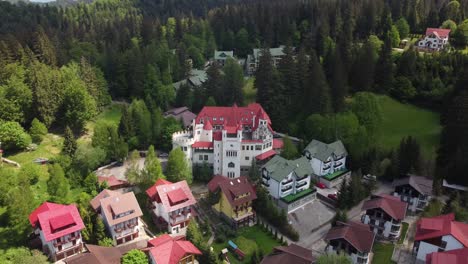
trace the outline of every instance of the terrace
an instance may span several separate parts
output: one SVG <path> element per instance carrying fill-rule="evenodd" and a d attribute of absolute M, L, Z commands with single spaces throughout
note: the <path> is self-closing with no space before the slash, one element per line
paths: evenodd
<path fill-rule="evenodd" d="M 293 194 L 291 194 L 282 198 L 281 198 L 284 202 L 288 203 L 288 204 L 298 200 L 302 198 L 315 192 L 317 191 L 314 189 L 307 189 L 300 192 Z"/>
<path fill-rule="evenodd" d="M 349 171 L 345 169 L 338 171 L 336 171 L 333 173 L 323 176 L 323 178 L 329 181 L 331 181 L 347 173 Z"/>

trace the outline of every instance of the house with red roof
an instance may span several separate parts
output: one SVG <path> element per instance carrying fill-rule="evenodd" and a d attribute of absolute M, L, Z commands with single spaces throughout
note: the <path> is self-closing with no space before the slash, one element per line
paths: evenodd
<path fill-rule="evenodd" d="M 133 240 L 139 237 L 140 232 L 144 232 L 140 218 L 143 214 L 135 196 L 133 192 L 123 193 L 124 194 L 114 191 L 104 190 L 94 198 L 90 203 L 94 210 L 99 213 L 109 233 L 115 244 L 119 245 Z"/>
<path fill-rule="evenodd" d="M 254 103 L 244 107 L 239 107 L 235 105 L 231 107 L 214 107 L 208 106 L 204 107 L 194 120 L 191 128 L 187 131 L 177 132 L 173 134 L 173 148 L 181 148 L 186 155 L 188 161 L 195 166 L 199 166 L 206 163 L 213 168 L 213 175 L 222 175 L 232 178 L 236 178 L 242 175 L 247 175 L 252 162 L 263 161 L 267 160 L 276 155 L 275 146 L 278 150 L 282 143 L 278 141 L 274 141 L 273 136 L 274 131 L 271 126 L 271 120 L 260 104 Z"/>
<path fill-rule="evenodd" d="M 453 255 L 449 257 L 450 252 L 459 249 L 468 248 L 468 224 L 455 221 L 455 216 L 452 212 L 451 214 L 442 215 L 430 218 L 422 218 L 417 222 L 414 246 L 413 251 L 418 260 L 425 261 L 430 254 L 437 252 L 444 252 L 448 255 L 443 255 L 445 259 L 454 258 Z M 431 261 L 437 261 L 442 255 L 433 255 L 428 257 L 432 259 Z M 459 252 L 455 252 L 455 254 L 464 254 Z M 447 263 L 456 263 L 454 262 L 444 262 Z"/>
<path fill-rule="evenodd" d="M 45 202 L 30 214 L 29 219 L 30 223 L 34 230 L 35 235 L 39 237 L 42 244 L 42 251 L 54 262 L 81 252 L 83 248 L 83 240 L 82 242 L 81 232 L 85 227 L 77 208 L 76 205 L 65 205 Z"/>
<path fill-rule="evenodd" d="M 166 229 L 171 234 L 185 234 L 185 231 L 193 215 L 192 206 L 196 204 L 196 201 L 186 181 L 182 181 L 175 183 L 162 179 L 158 179 L 155 184 L 145 191 L 149 199 L 150 208 L 153 214 L 153 218 L 156 224 L 162 229 Z"/>
<path fill-rule="evenodd" d="M 120 189 L 129 186 L 129 184 L 127 181 L 118 179 L 113 175 L 109 176 L 98 176 L 98 181 L 101 186 L 105 181 L 108 189 L 113 190 Z"/>
<path fill-rule="evenodd" d="M 310 264 L 315 263 L 316 259 L 312 254 L 311 250 L 300 246 L 296 244 L 291 244 L 288 246 L 278 246 L 274 248 L 272 253 L 266 256 L 259 264 L 282 264 L 286 263 L 297 264 Z"/>
<path fill-rule="evenodd" d="M 216 174 L 208 184 L 208 188 L 211 193 L 219 194 L 219 201 L 212 206 L 214 210 L 231 223 L 234 228 L 245 226 L 255 223 L 256 219 L 256 214 L 252 207 L 252 202 L 257 198 L 254 188 L 247 178 L 243 176 L 234 179 L 230 179 Z"/>
<path fill-rule="evenodd" d="M 369 226 L 358 222 L 350 221 L 346 223 L 338 222 L 337 225 L 329 230 L 325 237 L 327 244 L 325 251 L 329 253 L 337 253 L 335 254 L 343 253 L 349 256 L 354 264 L 366 264 L 371 263 L 372 257 L 372 249 L 375 237 L 375 235 L 369 228 Z"/>
<path fill-rule="evenodd" d="M 427 28 L 426 31 L 424 38 L 419 41 L 418 43 L 418 47 L 434 51 L 439 51 L 445 48 L 449 42 L 449 35 L 451 30 L 449 29 L 433 28 Z"/>
<path fill-rule="evenodd" d="M 203 253 L 189 241 L 186 241 L 183 236 L 172 237 L 167 234 L 163 235 L 148 241 L 148 248 L 149 259 L 151 264 L 194 264 L 198 263 L 194 256 L 199 255 Z"/>
<path fill-rule="evenodd" d="M 426 255 L 426 264 L 464 264 L 468 263 L 468 248 L 463 248 L 461 249 L 452 250 L 448 251 L 434 252 Z"/>
<path fill-rule="evenodd" d="M 375 196 L 363 203 L 362 210 L 366 212 L 361 219 L 363 223 L 369 225 L 375 234 L 381 237 L 392 240 L 396 240 L 400 237 L 402 222 L 406 215 L 407 204 L 399 199 L 401 198 L 390 195 L 382 194 L 381 195 Z"/>

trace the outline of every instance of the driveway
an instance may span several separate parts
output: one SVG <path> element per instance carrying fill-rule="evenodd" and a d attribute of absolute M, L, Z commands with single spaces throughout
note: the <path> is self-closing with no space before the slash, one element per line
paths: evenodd
<path fill-rule="evenodd" d="M 328 222 L 334 217 L 335 211 L 322 203 L 322 202 L 316 200 L 311 203 L 309 203 L 287 215 L 289 222 L 300 235 L 300 239 L 298 243 L 300 245 L 307 248 L 311 248 L 314 243 L 322 239 L 330 228 L 331 226 Z"/>
<path fill-rule="evenodd" d="M 128 160 L 126 160 L 121 166 L 115 165 L 99 170 L 96 171 L 96 175 L 99 176 L 109 176 L 113 175 L 117 178 L 121 180 L 126 180 L 125 173 L 130 164 Z M 163 171 L 164 171 L 167 165 L 167 158 L 159 158 Z M 143 157 L 138 160 L 138 166 L 141 171 L 144 167 L 145 158 Z"/>

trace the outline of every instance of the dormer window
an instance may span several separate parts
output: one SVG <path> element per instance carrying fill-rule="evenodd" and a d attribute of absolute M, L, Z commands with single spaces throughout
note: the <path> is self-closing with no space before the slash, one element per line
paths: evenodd
<path fill-rule="evenodd" d="M 236 165 L 232 162 L 231 161 L 228 165 L 229 168 L 234 168 L 235 166 Z"/>

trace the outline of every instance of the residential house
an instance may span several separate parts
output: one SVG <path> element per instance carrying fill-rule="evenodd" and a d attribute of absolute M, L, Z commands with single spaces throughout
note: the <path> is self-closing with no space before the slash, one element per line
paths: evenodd
<path fill-rule="evenodd" d="M 232 51 L 215 51 L 214 54 L 214 59 L 220 66 L 224 66 L 228 58 L 230 58 L 234 59 L 234 52 Z"/>
<path fill-rule="evenodd" d="M 164 117 L 169 118 L 167 117 L 172 117 L 179 121 L 183 123 L 184 128 L 189 128 L 196 117 L 196 115 L 190 111 L 187 107 L 177 107 L 179 108 L 174 108 L 169 110 L 164 113 Z"/>
<path fill-rule="evenodd" d="M 29 215 L 29 220 L 36 236 L 38 236 L 41 242 L 43 252 L 54 262 L 81 252 L 83 248 L 83 243 L 81 235 L 81 232 L 85 227 L 76 205 L 65 205 L 47 202 L 44 202 Z"/>
<path fill-rule="evenodd" d="M 422 176 L 408 175 L 409 176 L 404 178 L 395 180 L 393 184 L 395 191 L 393 195 L 401 198 L 401 200 L 408 203 L 408 210 L 414 213 L 419 211 L 423 211 L 428 204 L 431 199 L 433 191 L 432 184 L 433 186 L 433 181 Z"/>
<path fill-rule="evenodd" d="M 351 173 L 346 167 L 346 161 L 348 153 L 341 140 L 328 144 L 322 142 L 317 140 L 312 140 L 307 146 L 303 152 L 303 154 L 309 161 L 314 173 L 314 178 L 318 181 L 325 184 L 329 188 L 340 185 L 343 180 L 350 177 Z"/>
<path fill-rule="evenodd" d="M 434 252 L 426 255 L 426 264 L 464 264 L 468 263 L 468 248 L 463 248 L 461 249 L 457 249 L 448 251 Z"/>
<path fill-rule="evenodd" d="M 108 189 L 113 190 L 122 189 L 120 188 L 128 187 L 129 185 L 129 183 L 127 181 L 118 179 L 113 175 L 109 176 L 98 176 L 98 181 L 100 185 L 101 185 L 105 183 L 106 184 Z"/>
<path fill-rule="evenodd" d="M 89 244 L 84 244 L 85 251 L 78 255 L 73 256 L 69 258 L 62 260 L 67 264 L 121 264 L 121 259 L 129 250 L 135 249 L 144 250 L 147 246 L 147 240 L 139 240 L 141 241 L 134 242 L 116 247 L 107 247 Z"/>
<path fill-rule="evenodd" d="M 206 163 L 213 168 L 213 175 L 222 175 L 232 178 L 236 178 L 242 175 L 247 175 L 253 161 L 262 161 L 270 158 L 277 154 L 273 147 L 273 132 L 270 119 L 259 103 L 250 104 L 246 107 L 239 107 L 235 105 L 231 107 L 217 107 L 205 106 L 201 111 L 193 122 L 192 129 L 174 133 L 172 137 L 173 141 L 173 148 L 181 148 L 185 154 L 189 162 L 194 166 L 198 166 Z"/>
<path fill-rule="evenodd" d="M 369 226 L 358 222 L 348 221 L 350 222 L 344 223 L 338 222 L 337 225 L 329 230 L 325 237 L 327 244 L 325 251 L 329 253 L 337 253 L 335 254 L 343 253 L 347 255 L 351 258 L 353 264 L 367 264 L 371 263 L 373 252 L 372 254 L 372 249 L 375 237 L 375 235 L 369 228 Z"/>
<path fill-rule="evenodd" d="M 421 48 L 427 49 L 433 51 L 439 51 L 445 48 L 449 42 L 449 35 L 451 30 L 449 29 L 433 28 L 427 28 L 426 31 L 424 38 L 419 41 L 418 43 L 418 47 Z"/>
<path fill-rule="evenodd" d="M 119 245 L 133 240 L 139 237 L 140 231 L 144 233 L 140 218 L 143 214 L 133 192 L 124 193 L 124 194 L 116 192 L 111 192 L 104 190 L 90 202 L 91 206 L 98 212 L 99 212 L 108 231 L 115 244 Z"/>
<path fill-rule="evenodd" d="M 217 175 L 208 183 L 208 190 L 213 193 L 219 193 L 219 200 L 213 207 L 213 209 L 226 219 L 231 222 L 233 227 L 237 228 L 237 227 L 249 225 L 255 223 L 256 219 L 256 214 L 252 207 L 252 203 L 256 198 L 256 194 L 254 188 L 247 178 L 243 176 L 233 179 L 229 179 L 223 176 Z"/>
<path fill-rule="evenodd" d="M 414 243 L 413 252 L 416 256 L 417 260 L 424 261 L 427 259 L 427 255 L 437 252 L 444 252 L 448 253 L 451 251 L 468 247 L 468 224 L 461 222 L 455 221 L 455 216 L 452 212 L 451 214 L 442 215 L 430 218 L 422 218 L 417 222 Z M 445 262 L 449 264 L 454 262 Z"/>
<path fill-rule="evenodd" d="M 207 80 L 208 77 L 206 71 L 204 70 L 191 69 L 189 73 L 189 77 L 185 79 L 174 83 L 172 85 L 176 91 L 183 85 L 187 85 L 192 89 L 196 88 L 201 87 L 203 83 Z"/>
<path fill-rule="evenodd" d="M 262 185 L 268 190 L 270 195 L 279 207 L 289 212 L 314 200 L 316 194 L 314 188 L 310 188 L 311 178 L 313 171 L 307 158 L 303 157 L 293 160 L 288 160 L 278 155 L 269 160 L 261 169 L 262 179 Z"/>
<path fill-rule="evenodd" d="M 291 244 L 288 246 L 278 246 L 274 248 L 272 253 L 263 258 L 260 264 L 309 264 L 315 263 L 316 259 L 312 254 L 311 250 L 300 246 L 295 244 Z"/>
<path fill-rule="evenodd" d="M 189 241 L 186 241 L 183 236 L 172 237 L 166 234 L 163 235 L 148 241 L 149 262 L 152 264 L 199 264 L 195 257 L 196 255 L 200 255 L 203 253 Z"/>
<path fill-rule="evenodd" d="M 373 231 L 375 233 L 379 236 L 391 240 L 395 240 L 399 238 L 401 233 L 402 221 L 406 217 L 407 203 L 401 201 L 399 197 L 383 194 L 382 195 L 374 196 L 371 199 L 364 202 L 362 208 L 365 212 L 361 219 L 363 223 L 369 225 Z"/>
<path fill-rule="evenodd" d="M 262 54 L 262 49 L 253 49 L 253 54 L 247 56 L 246 65 L 247 69 L 246 70 L 248 75 L 253 75 L 257 69 L 259 65 L 260 58 Z M 282 58 L 285 56 L 284 50 L 285 46 L 280 46 L 276 48 L 270 48 L 269 51 L 271 55 L 272 61 L 273 66 L 277 67 Z"/>
<path fill-rule="evenodd" d="M 186 181 L 182 181 L 175 183 L 173 183 L 163 179 L 158 179 L 155 184 L 145 191 L 149 198 L 150 205 L 156 224 L 162 229 L 166 229 L 171 234 L 178 234 L 180 233 L 185 234 L 186 227 L 187 227 L 193 214 L 192 206 L 196 205 L 196 201 Z"/>

